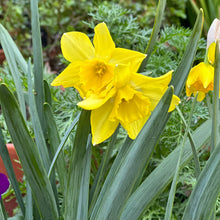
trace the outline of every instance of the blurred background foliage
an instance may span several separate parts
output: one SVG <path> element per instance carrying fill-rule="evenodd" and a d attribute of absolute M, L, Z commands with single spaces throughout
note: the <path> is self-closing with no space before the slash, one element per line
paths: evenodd
<path fill-rule="evenodd" d="M 68 63 L 61 55 L 60 43 L 60 39 L 63 33 L 74 30 L 84 32 L 92 39 L 94 26 L 99 23 L 104 21 L 107 25 L 114 41 L 117 46 L 144 52 L 152 31 L 158 0 L 130 0 L 110 1 L 92 0 L 88 1 L 84 0 L 39 0 L 39 9 L 45 68 L 44 69 L 44 77 L 49 84 L 56 75 L 60 73 Z M 174 0 L 167 0 L 164 19 L 158 39 L 145 70 L 145 74 L 153 77 L 162 75 L 171 70 L 175 70 L 183 54 L 189 39 L 196 15 L 193 10 L 189 11 L 189 6 L 190 2 L 187 0 L 178 1 Z M 10 33 L 24 56 L 27 58 L 32 55 L 32 51 L 30 21 L 30 4 L 28 0 L 6 0 L 0 2 L 0 22 Z M 69 126 L 79 110 L 76 104 L 80 99 L 78 93 L 72 88 L 63 89 L 51 87 L 53 103 L 53 108 L 61 137 Z M 174 111 L 162 135 L 145 175 L 147 175 L 159 164 L 161 159 L 169 154 L 180 142 L 184 133 L 184 127 L 181 121 L 178 113 Z M 174 207 L 174 211 L 176 219 L 181 219 L 183 207 L 184 207 L 195 181 L 194 169 L 193 161 L 181 171 L 176 196 Z M 160 219 L 164 216 L 169 189 L 167 189 L 148 211 L 143 215 L 143 219 Z M 209 117 L 208 106 L 203 102 L 197 105 L 193 119 L 191 127 L 192 131 Z M 14 84 L 7 65 L 1 50 L 0 51 L 0 80 L 10 85 L 10 89 L 15 90 Z M 93 154 L 92 167 L 93 175 L 90 180 L 92 182 L 101 162 L 102 154 L 106 146 L 106 142 L 92 148 Z M 186 98 L 184 92 L 181 96 L 181 103 L 180 108 L 187 120 L 193 98 Z M 206 47 L 206 42 L 205 38 L 201 38 L 195 60 L 195 64 L 202 61 L 204 59 Z M 0 124 L 7 142 L 11 141 L 2 116 L 0 113 Z M 209 152 L 205 147 L 200 156 L 203 165 L 209 156 Z M 71 149 L 70 145 L 72 138 L 70 137 L 65 150 L 67 158 Z M 118 144 L 125 136 L 124 129 L 120 129 Z M 24 90 L 27 91 L 27 83 L 25 77 L 23 81 Z M 117 154 L 117 144 L 111 159 Z"/>

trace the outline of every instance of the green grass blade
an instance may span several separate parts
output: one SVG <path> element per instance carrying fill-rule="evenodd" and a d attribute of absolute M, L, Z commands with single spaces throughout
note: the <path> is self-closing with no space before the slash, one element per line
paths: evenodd
<path fill-rule="evenodd" d="M 6 57 L 10 70 L 11 73 L 15 84 L 18 100 L 21 109 L 22 115 L 23 113 L 24 118 L 26 118 L 26 114 L 25 101 L 23 91 L 22 83 L 20 78 L 20 74 L 16 63 L 16 60 L 10 46 L 5 38 L 3 28 L 4 27 L 0 25 L 0 41 Z"/>
<path fill-rule="evenodd" d="M 45 100 L 44 95 L 43 71 L 43 59 L 42 48 L 41 37 L 40 26 L 38 10 L 38 1 L 36 0 L 32 0 L 30 1 L 31 5 L 31 23 L 32 35 L 33 53 L 34 73 L 34 88 L 36 96 L 36 102 L 37 110 L 39 117 L 40 123 L 42 127 L 43 131 L 45 131 L 44 119 L 43 112 L 43 105 Z"/>
<path fill-rule="evenodd" d="M 87 144 L 85 157 L 84 160 L 84 169 L 82 175 L 80 187 L 78 190 L 79 190 L 79 202 L 77 212 L 77 218 L 75 219 L 82 220 L 87 220 L 88 218 L 88 212 L 89 194 L 90 175 L 91 165 L 91 145 L 92 147 L 91 140 L 91 136 L 89 136 Z"/>
<path fill-rule="evenodd" d="M 75 117 L 74 121 L 73 121 L 68 129 L 65 134 L 61 141 L 59 146 L 57 150 L 51 163 L 50 168 L 48 174 L 49 179 L 50 177 L 55 164 L 56 163 L 59 156 L 62 151 L 63 148 L 70 134 L 76 125 L 79 119 L 80 114 L 79 114 Z"/>
<path fill-rule="evenodd" d="M 179 154 L 180 146 L 178 146 L 171 154 L 164 159 L 161 163 L 143 182 L 131 196 L 127 202 L 125 206 L 122 214 L 121 219 L 131 220 L 139 218 L 146 208 L 150 206 L 155 199 L 159 196 L 168 185 L 171 181 L 174 175 Z M 206 143 L 210 141 L 211 132 L 210 128 L 211 124 L 211 120 L 208 120 L 201 125 L 193 134 L 193 138 L 196 144 L 197 150 L 201 149 Z M 180 166 L 183 167 L 193 156 L 191 148 L 191 144 L 188 139 L 185 145 L 184 145 L 181 163 Z M 190 219 L 192 218 L 187 218 Z"/>
<path fill-rule="evenodd" d="M 156 15 L 152 32 L 146 49 L 145 52 L 147 55 L 148 56 L 144 59 L 138 72 L 143 72 L 146 65 L 151 54 L 153 50 L 153 48 L 157 39 L 160 29 L 163 17 L 165 7 L 166 3 L 166 0 L 159 0 L 158 6 L 157 9 Z"/>
<path fill-rule="evenodd" d="M 11 183 L 15 192 L 16 197 L 19 205 L 21 209 L 23 216 L 25 216 L 25 208 L 23 200 L 20 189 L 19 190 L 19 185 L 17 181 L 16 177 L 11 160 L 6 146 L 4 140 L 4 139 L 1 128 L 0 126 L 0 154 L 7 172 L 8 175 Z"/>
<path fill-rule="evenodd" d="M 54 220 L 58 219 L 58 212 L 55 199 L 52 188 L 38 151 L 36 146 L 27 129 L 24 118 L 23 118 L 18 105 L 14 96 L 8 89 L 5 84 L 1 84 L 0 89 L 0 97 L 3 114 L 10 134 L 21 162 L 24 172 L 30 185 L 35 199 L 40 213 L 43 220 Z"/>
<path fill-rule="evenodd" d="M 37 113 L 37 109 L 35 101 L 35 99 L 32 86 L 31 73 L 30 61 L 29 60 L 28 67 L 28 95 L 30 110 L 32 124 L 34 131 L 35 137 L 35 141 L 42 160 L 45 168 L 47 172 L 48 172 L 50 165 L 50 159 L 46 143 L 44 137 L 41 125 L 39 122 L 39 117 Z"/>
<path fill-rule="evenodd" d="M 31 68 L 30 61 L 29 59 L 28 66 L 28 94 L 30 110 L 32 125 L 34 130 L 35 140 L 36 144 L 42 160 L 47 173 L 49 170 L 51 161 L 47 147 L 46 140 L 45 142 L 43 131 L 40 123 L 39 122 L 39 117 L 37 111 L 36 102 L 35 104 L 35 99 L 32 86 L 31 73 Z M 58 205 L 58 196 L 56 186 L 55 175 L 54 172 L 50 179 L 54 193 L 57 203 Z"/>
<path fill-rule="evenodd" d="M 173 85 L 174 87 L 174 93 L 178 96 L 180 95 L 184 86 L 193 62 L 194 57 L 197 49 L 198 44 L 201 34 L 203 23 L 204 18 L 203 17 L 203 13 L 201 9 L 200 12 L 197 17 L 197 19 L 192 32 L 189 42 L 179 65 L 175 71 L 172 79 L 170 85 Z"/>
<path fill-rule="evenodd" d="M 51 108 L 49 104 L 45 102 L 44 107 L 44 112 L 46 121 L 48 136 L 50 143 L 53 158 L 56 153 L 60 143 L 59 133 L 58 132 L 55 120 L 53 116 Z M 59 156 L 57 159 L 57 165 L 56 167 L 61 187 L 63 194 L 65 191 L 67 175 L 67 171 L 66 173 L 67 168 L 65 162 L 65 160 L 63 152 L 60 152 Z"/>
<path fill-rule="evenodd" d="M 23 73 L 27 74 L 27 64 L 24 58 L 20 52 L 12 38 L 6 29 L 0 24 L 0 32 L 1 44 L 3 43 L 13 55 L 16 61 L 21 69 Z"/>
<path fill-rule="evenodd" d="M 113 163 L 118 163 L 111 168 L 101 191 L 91 215 L 91 220 L 95 219 L 99 220 L 104 219 L 119 219 L 121 213 L 126 202 L 134 188 L 139 180 L 139 176 L 143 176 L 142 175 L 150 159 L 155 146 L 159 137 L 161 133 L 161 126 L 165 126 L 163 122 L 166 118 L 167 112 L 170 105 L 171 98 L 173 94 L 173 88 L 169 87 L 167 91 L 164 95 L 159 103 L 151 115 L 149 119 L 136 139 L 132 143 L 127 153 L 124 157 L 122 162 L 117 160 Z M 115 166 L 117 170 L 113 170 Z M 120 150 L 119 153 L 120 156 Z"/>
<path fill-rule="evenodd" d="M 199 176 L 201 171 L 200 166 L 199 158 L 197 154 L 196 147 L 194 140 L 192 137 L 192 134 L 190 130 L 188 133 L 188 137 L 191 144 L 191 147 L 193 155 L 195 166 L 195 176 L 197 180 Z M 176 106 L 176 110 L 178 111 L 179 115 L 180 116 L 183 123 L 186 129 L 187 126 L 187 123 L 179 107 L 180 106 Z"/>
<path fill-rule="evenodd" d="M 46 80 L 44 80 L 44 88 L 45 98 L 45 102 L 49 104 L 50 105 L 52 105 L 52 99 L 51 95 L 50 88 Z"/>
<path fill-rule="evenodd" d="M 183 219 L 184 220 L 193 219 L 191 220 L 202 219 L 207 220 L 211 217 L 213 210 L 213 208 L 220 192 L 220 159 L 219 161 L 220 155 L 220 145 L 218 145 L 213 152 L 206 165 L 202 172 L 201 171 L 200 177 L 191 195 L 184 214 Z"/>
<path fill-rule="evenodd" d="M 120 150 L 120 152 L 117 156 L 114 163 L 113 164 L 111 168 L 112 172 L 111 173 L 112 177 L 111 175 L 112 180 L 114 176 L 114 173 L 116 173 L 120 167 L 123 162 L 125 157 L 130 149 L 131 145 L 133 141 L 132 139 L 131 139 L 127 136 Z M 93 212 L 94 204 L 90 204 L 89 211 L 89 218 L 91 215 L 92 210 Z M 105 182 L 105 185 L 107 189 L 110 186 L 111 182 L 109 181 L 107 182 Z M 97 200 L 97 199 L 98 198 L 94 199 Z"/>
<path fill-rule="evenodd" d="M 27 182 L 26 187 L 26 209 L 25 216 L 25 220 L 33 220 L 33 209 L 32 194 L 31 189 L 29 184 Z"/>
<path fill-rule="evenodd" d="M 180 146 L 180 150 L 177 162 L 176 169 L 174 174 L 174 178 L 173 178 L 170 190 L 167 204 L 166 208 L 165 217 L 164 219 L 166 220 L 170 220 L 172 215 L 173 205 L 176 192 L 176 186 L 178 182 L 179 173 L 180 169 L 180 165 L 182 157 L 183 152 L 183 148 L 187 139 L 188 134 L 189 136 L 190 127 L 192 119 L 193 114 L 197 100 L 198 92 L 195 97 L 191 106 L 191 108 L 189 116 L 188 122 L 186 125 L 186 127 L 182 142 Z M 178 106 L 177 107 L 178 109 Z"/>
<path fill-rule="evenodd" d="M 81 195 L 81 187 L 89 187 L 89 185 L 83 186 L 85 173 L 87 172 L 87 163 L 86 159 L 88 159 L 86 155 L 87 155 L 88 144 L 92 144 L 90 142 L 88 143 L 88 138 L 90 131 L 90 111 L 82 110 L 78 124 L 77 128 L 74 142 L 74 146 L 72 154 L 70 161 L 69 173 L 66 193 L 65 198 L 65 205 L 64 220 L 86 220 L 88 219 L 83 217 L 87 216 L 88 208 L 88 195 Z"/>

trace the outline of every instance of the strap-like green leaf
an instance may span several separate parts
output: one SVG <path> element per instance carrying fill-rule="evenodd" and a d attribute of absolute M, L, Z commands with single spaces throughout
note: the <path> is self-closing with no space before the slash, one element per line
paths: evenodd
<path fill-rule="evenodd" d="M 0 25 L 0 41 L 2 46 L 7 60 L 9 65 L 10 71 L 12 75 L 15 84 L 18 100 L 21 110 L 21 111 L 25 119 L 26 117 L 25 99 L 24 97 L 22 83 L 20 77 L 20 75 L 16 61 L 15 55 L 13 50 L 11 50 L 12 45 L 10 44 L 8 44 L 7 38 L 5 38 L 8 34 L 2 25 Z M 27 72 L 27 69 L 26 70 Z"/>
<path fill-rule="evenodd" d="M 92 210 L 94 206 L 97 199 L 99 193 L 103 184 L 108 171 L 108 168 L 109 164 L 114 148 L 117 138 L 118 131 L 119 129 L 119 125 L 118 127 L 112 136 L 110 141 L 109 141 L 104 155 L 100 166 L 96 176 L 93 184 L 90 191 L 89 206 L 89 216 L 90 214 L 90 210 Z"/>
<path fill-rule="evenodd" d="M 151 54 L 156 41 L 158 37 L 158 33 L 159 33 L 163 17 L 165 7 L 166 3 L 166 0 L 159 0 L 159 1 L 158 5 L 155 19 L 152 33 L 146 49 L 145 52 L 147 55 L 147 56 L 143 61 L 140 68 L 139 67 L 139 72 L 143 72 L 146 65 Z"/>
<path fill-rule="evenodd" d="M 175 71 L 172 79 L 170 84 L 174 86 L 174 95 L 175 93 L 178 97 L 180 95 L 184 86 L 194 59 L 195 54 L 197 49 L 198 44 L 201 34 L 203 23 L 204 18 L 203 17 L 203 12 L 201 9 L 200 12 L 197 17 L 197 19 L 192 32 L 189 42 L 183 56 L 179 65 Z"/>
<path fill-rule="evenodd" d="M 218 145 L 215 150 L 214 150 L 205 167 L 201 173 L 198 181 L 191 195 L 184 214 L 183 219 L 184 220 L 192 219 L 193 220 L 202 219 L 206 220 L 210 219 L 211 213 L 212 215 L 213 208 L 220 192 L 220 159 L 220 145 Z"/>
<path fill-rule="evenodd" d="M 91 142 L 89 137 L 90 129 L 90 111 L 82 110 L 78 124 L 77 129 L 75 136 L 73 152 L 70 161 L 70 165 L 69 169 L 68 178 L 67 188 L 65 196 L 65 205 L 64 220 L 87 220 L 88 206 L 88 196 L 89 182 L 87 178 L 88 174 L 87 175 L 89 165 L 87 160 L 89 160 L 88 156 L 88 151 L 90 148 Z"/>
<path fill-rule="evenodd" d="M 7 126 L 13 142 L 21 162 L 23 169 L 31 188 L 42 218 L 44 220 L 54 220 L 58 219 L 58 212 L 55 199 L 52 188 L 45 169 L 36 146 L 33 140 L 30 135 L 23 118 L 18 105 L 14 96 L 8 89 L 5 84 L 1 84 L 0 89 L 0 97 L 2 109 Z"/>
<path fill-rule="evenodd" d="M 27 182 L 26 185 L 26 209 L 25 216 L 25 220 L 33 220 L 33 201 L 31 189 L 29 184 Z"/>
<path fill-rule="evenodd" d="M 59 133 L 58 132 L 55 120 L 53 116 L 51 108 L 49 104 L 45 102 L 44 107 L 44 112 L 46 121 L 48 136 L 53 157 L 55 155 L 57 150 L 60 143 Z M 56 166 L 60 184 L 63 194 L 65 191 L 67 174 L 67 168 L 65 164 L 65 160 L 64 157 L 63 152 L 60 152 L 59 156 L 57 160 L 57 166 Z"/>
<path fill-rule="evenodd" d="M 175 173 L 176 165 L 179 155 L 179 150 L 180 146 L 174 150 L 169 156 L 164 159 L 161 163 L 144 181 L 131 196 L 127 202 L 125 206 L 122 214 L 120 219 L 129 220 L 138 219 L 146 208 L 150 206 L 152 203 L 163 191 L 166 187 L 171 181 Z M 193 134 L 193 138 L 196 144 L 197 150 L 201 149 L 210 139 L 211 132 L 210 128 L 211 124 L 211 120 L 208 120 L 199 127 Z M 193 156 L 191 148 L 191 144 L 188 140 L 184 146 L 181 163 L 182 168 Z M 186 218 L 187 220 L 192 218 Z"/>
<path fill-rule="evenodd" d="M 34 130 L 35 137 L 35 141 L 42 160 L 45 168 L 47 172 L 48 172 L 50 165 L 50 159 L 46 143 L 44 137 L 41 125 L 39 122 L 39 116 L 37 112 L 37 109 L 34 96 L 31 78 L 31 75 L 30 62 L 29 60 L 28 67 L 28 96 L 30 109 L 32 125 Z"/>
<path fill-rule="evenodd" d="M 171 98 L 173 94 L 173 88 L 169 87 L 167 91 L 164 95 L 136 139 L 132 143 L 124 156 L 120 162 L 117 157 L 120 157 L 120 150 L 119 152 L 108 175 L 98 198 L 90 218 L 91 220 L 96 219 L 102 220 L 103 219 L 119 219 L 121 213 L 126 202 L 133 190 L 139 180 L 139 176 L 143 176 L 142 175 L 149 161 L 153 151 L 156 143 L 161 133 L 161 127 L 164 126 L 164 120 L 166 120 L 167 111 L 170 105 Z"/>
<path fill-rule="evenodd" d="M 4 44 L 7 49 L 8 47 L 8 51 L 13 54 L 14 57 L 17 63 L 21 69 L 24 74 L 27 74 L 27 64 L 24 58 L 18 49 L 15 43 L 10 35 L 6 29 L 0 24 L 0 34 L 1 44 Z M 7 56 L 6 57 L 7 59 Z"/>
<path fill-rule="evenodd" d="M 32 38 L 33 50 L 34 76 L 34 87 L 36 96 L 36 104 L 41 126 L 44 132 L 45 130 L 44 118 L 43 113 L 43 105 L 45 101 L 44 94 L 43 72 L 43 59 L 42 48 L 41 37 L 40 26 L 38 10 L 38 1 L 36 0 L 32 0 L 30 1 L 31 5 L 31 20 Z"/>
<path fill-rule="evenodd" d="M 44 86 L 45 98 L 45 102 L 49 104 L 50 105 L 52 105 L 52 99 L 50 90 L 50 86 L 48 84 L 46 80 L 44 80 Z"/>

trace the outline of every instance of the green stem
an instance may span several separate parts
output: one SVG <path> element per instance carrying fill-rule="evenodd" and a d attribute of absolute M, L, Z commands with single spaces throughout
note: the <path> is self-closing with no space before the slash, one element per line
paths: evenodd
<path fill-rule="evenodd" d="M 213 106 L 212 124 L 211 143 L 211 153 L 213 152 L 218 143 L 218 136 L 219 130 L 218 128 L 219 124 L 218 120 L 219 108 L 219 85 L 220 61 L 220 57 L 219 44 L 218 39 L 216 43 L 215 53 L 215 57 L 214 74 L 214 88 L 213 101 L 214 99 Z M 215 220 L 216 218 L 216 210 L 214 205 L 212 213 L 211 220 Z"/>
<path fill-rule="evenodd" d="M 178 177 L 179 173 L 181 160 L 182 158 L 183 148 L 187 139 L 187 138 L 189 131 L 192 118 L 193 113 L 195 106 L 196 101 L 197 99 L 198 93 L 197 93 L 194 99 L 190 113 L 188 122 L 187 124 L 185 133 L 183 139 L 182 144 L 180 150 L 179 157 L 177 163 L 175 174 L 173 179 L 170 191 L 166 208 L 165 218 L 163 219 L 168 220 L 170 220 L 172 215 L 172 211 L 175 194 L 177 182 Z"/>
<path fill-rule="evenodd" d="M 211 154 L 214 150 L 215 146 L 217 146 L 218 138 L 218 124 L 219 104 L 219 82 L 220 64 L 220 56 L 219 47 L 219 43 L 217 40 L 216 44 L 215 55 L 215 60 L 214 77 L 214 84 L 213 105 L 213 109 L 212 126 L 211 143 Z"/>
<path fill-rule="evenodd" d="M 80 116 L 80 114 L 78 114 L 66 132 L 58 148 L 57 149 L 57 150 L 51 163 L 48 173 L 48 178 L 50 178 L 52 173 L 52 171 L 59 156 L 62 151 L 63 148 L 70 134 L 74 128 L 78 121 Z"/>
<path fill-rule="evenodd" d="M 201 172 L 199 158 L 196 151 L 196 146 L 191 133 L 192 132 L 188 131 L 188 136 L 191 146 L 191 147 L 193 154 L 195 166 L 195 174 L 197 180 Z M 187 123 L 181 111 L 177 105 L 176 108 L 183 122 L 185 127 L 187 127 Z M 192 106 L 196 105 L 194 104 L 196 101 L 196 100 L 194 97 L 195 102 L 194 100 Z M 191 107 L 193 108 L 195 107 Z"/>
<path fill-rule="evenodd" d="M 138 71 L 139 72 L 143 72 L 145 67 L 147 63 L 151 53 L 152 53 L 153 49 L 154 46 L 157 39 L 158 34 L 160 30 L 161 25 L 163 17 L 163 15 L 166 3 L 166 0 L 159 0 L 154 24 L 153 29 L 151 34 L 150 39 L 147 45 L 145 52 L 147 55 L 147 56 L 143 61 Z"/>

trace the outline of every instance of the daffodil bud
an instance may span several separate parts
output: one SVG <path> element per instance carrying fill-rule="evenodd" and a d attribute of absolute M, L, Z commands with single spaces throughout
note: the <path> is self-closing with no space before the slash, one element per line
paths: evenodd
<path fill-rule="evenodd" d="M 217 41 L 217 39 L 220 43 L 220 20 L 216 18 L 212 23 L 209 29 L 207 36 L 207 48 L 209 48 L 209 47 L 212 43 Z"/>

